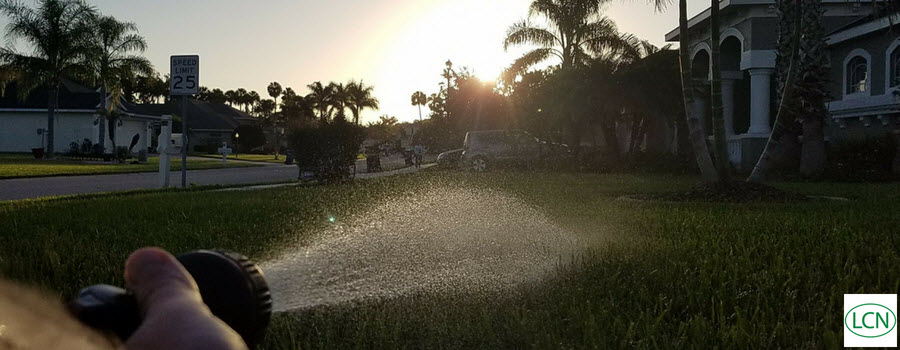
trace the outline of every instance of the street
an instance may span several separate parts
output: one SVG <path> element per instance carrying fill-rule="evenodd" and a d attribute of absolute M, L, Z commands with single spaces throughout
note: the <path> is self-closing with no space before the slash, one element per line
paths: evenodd
<path fill-rule="evenodd" d="M 49 177 L 0 180 L 0 200 L 14 200 L 44 197 L 147 189 L 158 189 L 159 173 L 138 173 L 103 175 Z M 188 171 L 188 184 L 203 185 L 234 185 L 289 181 L 297 179 L 298 171 L 297 166 L 276 165 L 263 167 L 219 169 L 209 170 L 196 170 Z M 170 176 L 170 184 L 174 187 L 180 186 L 181 180 L 181 171 L 173 171 Z"/>

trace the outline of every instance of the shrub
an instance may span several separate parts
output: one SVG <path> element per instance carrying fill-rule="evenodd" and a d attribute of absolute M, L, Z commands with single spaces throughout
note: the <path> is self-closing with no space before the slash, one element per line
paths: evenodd
<path fill-rule="evenodd" d="M 82 154 L 87 155 L 91 154 L 94 146 L 91 140 L 86 138 L 82 141 L 80 148 L 81 155 Z"/>
<path fill-rule="evenodd" d="M 829 180 L 844 181 L 890 181 L 898 178 L 892 172 L 892 164 L 897 151 L 896 141 L 888 135 L 883 137 L 849 140 L 843 141 L 830 145 L 827 154 L 828 160 L 824 177 Z"/>
<path fill-rule="evenodd" d="M 315 178 L 321 182 L 326 182 L 343 179 L 348 176 L 350 167 L 354 164 L 365 135 L 363 128 L 344 121 L 336 121 L 328 123 L 322 123 L 316 126 L 301 127 L 294 129 L 289 133 L 288 137 L 298 168 L 312 170 L 315 174 Z"/>
<path fill-rule="evenodd" d="M 117 146 L 115 150 L 114 158 L 118 161 L 120 162 L 124 162 L 129 155 L 129 152 L 128 147 L 122 146 Z"/>
<path fill-rule="evenodd" d="M 91 153 L 90 151 L 91 156 L 96 157 L 102 157 L 104 153 L 104 151 L 103 147 L 99 144 L 94 144 L 91 148 Z"/>

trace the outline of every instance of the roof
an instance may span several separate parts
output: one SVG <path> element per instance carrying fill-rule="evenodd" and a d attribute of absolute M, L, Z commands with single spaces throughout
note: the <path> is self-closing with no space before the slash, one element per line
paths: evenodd
<path fill-rule="evenodd" d="M 834 31 L 826 38 L 826 42 L 829 46 L 874 32 L 894 26 L 900 21 L 900 13 L 889 16 L 878 17 L 870 15 L 862 18 L 838 29 Z"/>
<path fill-rule="evenodd" d="M 59 89 L 58 106 L 58 110 L 96 110 L 100 105 L 101 99 L 98 91 L 68 80 L 64 80 Z M 0 98 L 0 109 L 37 109 L 46 110 L 49 98 L 49 89 L 45 87 L 34 89 L 24 100 L 19 98 L 16 82 L 12 82 L 7 85 L 5 92 Z"/>
<path fill-rule="evenodd" d="M 208 102 L 189 99 L 187 110 L 189 128 L 193 130 L 233 130 L 241 125 L 256 123 L 259 119 L 225 104 Z M 135 104 L 123 102 L 122 107 L 123 112 L 134 115 L 145 116 L 181 115 L 181 107 L 180 102 L 174 101 L 164 104 Z"/>
<path fill-rule="evenodd" d="M 214 103 L 189 99 L 188 110 L 188 123 L 190 128 L 194 130 L 233 130 L 239 126 L 257 123 L 259 119 L 222 103 Z M 58 110 L 63 111 L 94 111 L 100 108 L 101 100 L 101 95 L 98 89 L 89 88 L 69 80 L 64 80 L 60 87 Z M 49 97 L 49 89 L 45 87 L 33 90 L 24 100 L 19 98 L 16 89 L 16 83 L 8 84 L 4 95 L 0 97 L 0 110 L 29 110 L 46 111 Z M 122 100 L 120 104 L 120 110 L 129 116 L 143 118 L 157 118 L 164 115 L 181 115 L 180 103 L 172 102 L 164 104 L 137 104 Z"/>
<path fill-rule="evenodd" d="M 774 0 L 720 0 L 719 5 L 720 11 L 726 11 L 726 9 L 733 8 L 736 6 L 753 5 L 764 5 L 775 6 L 777 2 Z M 707 20 L 710 15 L 710 8 L 706 8 L 706 9 L 688 20 L 688 27 L 691 28 Z M 677 27 L 665 35 L 665 40 L 669 42 L 679 41 L 680 29 Z M 858 3 L 862 0 L 822 0 L 823 3 Z M 873 0 L 878 2 L 886 1 L 884 0 Z M 871 2 L 872 0 L 865 0 Z"/>

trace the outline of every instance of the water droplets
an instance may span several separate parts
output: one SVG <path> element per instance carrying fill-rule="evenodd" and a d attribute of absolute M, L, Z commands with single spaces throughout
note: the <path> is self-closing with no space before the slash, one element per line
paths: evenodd
<path fill-rule="evenodd" d="M 541 278 L 574 253 L 577 245 L 573 237 L 550 221 L 542 212 L 500 191 L 436 186 L 418 193 L 392 197 L 365 214 L 341 220 L 342 224 L 333 226 L 315 242 L 262 265 L 274 293 L 277 311 L 345 302 L 369 297 L 387 297 L 422 291 L 467 291 L 496 290 Z"/>

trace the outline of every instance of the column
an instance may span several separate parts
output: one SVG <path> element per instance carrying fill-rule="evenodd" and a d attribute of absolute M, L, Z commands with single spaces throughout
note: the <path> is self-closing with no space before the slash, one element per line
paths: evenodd
<path fill-rule="evenodd" d="M 725 76 L 723 71 L 723 77 L 721 81 L 722 102 L 725 131 L 727 136 L 734 136 L 734 91 L 736 80 Z"/>
<path fill-rule="evenodd" d="M 748 133 L 753 134 L 769 134 L 771 131 L 770 122 L 771 98 L 771 79 L 774 69 L 768 68 L 754 68 L 749 70 L 751 78 L 751 118 Z"/>

